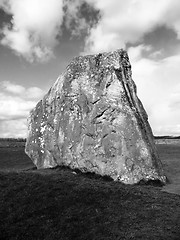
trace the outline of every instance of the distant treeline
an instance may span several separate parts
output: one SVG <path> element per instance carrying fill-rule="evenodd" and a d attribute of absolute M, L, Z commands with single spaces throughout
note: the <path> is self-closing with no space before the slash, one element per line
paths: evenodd
<path fill-rule="evenodd" d="M 155 139 L 180 139 L 180 136 L 154 136 Z"/>
<path fill-rule="evenodd" d="M 0 141 L 4 141 L 13 142 L 26 142 L 26 138 L 0 138 Z"/>

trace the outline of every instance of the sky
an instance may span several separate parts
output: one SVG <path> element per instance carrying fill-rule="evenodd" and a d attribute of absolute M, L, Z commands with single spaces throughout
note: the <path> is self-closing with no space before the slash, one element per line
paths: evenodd
<path fill-rule="evenodd" d="M 127 50 L 132 66 L 132 77 L 137 86 L 137 93 L 147 112 L 154 135 L 167 135 L 180 136 L 180 0 L 174 0 L 54 0 L 0 0 L 0 137 L 27 137 L 27 119 L 30 111 L 45 94 L 64 70 L 74 56 L 111 51 L 122 48 Z"/>

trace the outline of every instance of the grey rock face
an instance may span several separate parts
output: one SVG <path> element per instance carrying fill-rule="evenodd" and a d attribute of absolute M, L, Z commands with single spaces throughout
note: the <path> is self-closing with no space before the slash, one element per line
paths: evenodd
<path fill-rule="evenodd" d="M 26 152 L 38 168 L 50 168 L 60 165 L 68 166 L 73 169 L 77 168 L 84 172 L 93 172 L 103 175 L 107 175 L 116 180 L 129 184 L 133 184 L 143 180 L 159 180 L 165 184 L 166 178 L 163 173 L 162 165 L 157 154 L 151 129 L 148 120 L 147 115 L 141 103 L 136 94 L 136 87 L 131 76 L 131 66 L 126 51 L 122 50 L 95 55 L 81 56 L 74 59 L 67 67 L 65 71 L 57 80 L 50 90 L 31 112 L 29 119 L 29 133 L 26 144 Z"/>

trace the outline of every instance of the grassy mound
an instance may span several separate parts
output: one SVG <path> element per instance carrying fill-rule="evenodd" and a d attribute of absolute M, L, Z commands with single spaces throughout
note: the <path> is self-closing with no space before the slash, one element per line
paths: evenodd
<path fill-rule="evenodd" d="M 180 219 L 179 215 L 180 209 L 180 196 L 166 193 L 160 191 L 161 187 L 139 185 L 131 186 L 111 181 L 95 175 L 89 174 L 82 174 L 74 172 L 66 168 L 59 168 L 51 170 L 36 170 L 13 172 L 0 172 L 0 239 L 14 239 L 35 239 L 52 240 L 56 239 L 61 240 L 82 240 L 99 240 L 140 239 L 163 239 L 179 239 L 180 233 Z"/>

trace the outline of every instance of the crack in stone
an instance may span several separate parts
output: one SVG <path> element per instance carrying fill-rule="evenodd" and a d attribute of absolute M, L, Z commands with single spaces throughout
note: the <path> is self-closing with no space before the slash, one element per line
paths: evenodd
<path fill-rule="evenodd" d="M 95 139 L 96 135 L 91 133 L 85 133 L 85 135 L 91 138 Z"/>
<path fill-rule="evenodd" d="M 96 120 L 104 115 L 104 113 L 111 107 L 107 107 L 107 108 L 103 110 L 100 114 L 97 115 L 93 118 L 92 123 L 96 123 Z"/>
<path fill-rule="evenodd" d="M 97 56 L 96 54 L 95 61 L 96 62 L 95 65 L 97 68 L 98 68 L 101 62 L 102 54 L 100 52 Z"/>
<path fill-rule="evenodd" d="M 110 134 L 106 133 L 107 134 L 103 135 L 102 139 L 108 136 Z"/>
<path fill-rule="evenodd" d="M 76 94 L 72 95 L 63 95 L 66 97 L 75 97 L 79 96 L 79 94 Z"/>
<path fill-rule="evenodd" d="M 101 100 L 102 99 L 98 99 L 93 102 L 89 102 L 94 105 L 95 104 Z"/>
<path fill-rule="evenodd" d="M 132 96 L 130 94 L 130 90 L 126 83 L 124 81 L 125 76 L 123 76 L 122 69 L 116 69 L 114 68 L 115 73 L 120 82 L 122 83 L 124 91 L 125 91 L 125 95 L 127 98 L 129 104 L 131 108 L 134 107 L 133 101 L 132 100 Z"/>

